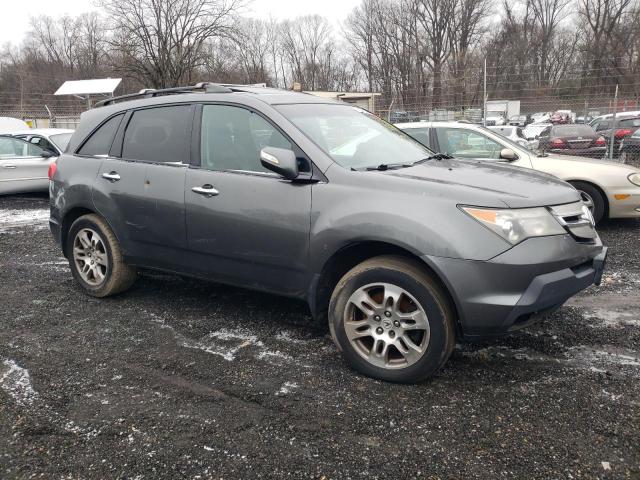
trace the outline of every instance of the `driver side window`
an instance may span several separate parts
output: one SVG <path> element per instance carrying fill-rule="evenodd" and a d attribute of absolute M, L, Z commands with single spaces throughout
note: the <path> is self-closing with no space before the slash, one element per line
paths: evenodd
<path fill-rule="evenodd" d="M 469 130 L 465 130 L 453 128 L 436 128 L 436 132 L 438 140 L 440 153 L 445 153 L 457 157 L 465 158 L 488 159 L 499 159 L 503 146 L 498 143 L 479 133 Z"/>
<path fill-rule="evenodd" d="M 44 152 L 41 148 L 22 139 L 7 137 L 0 137 L 0 159 L 5 158 L 33 157 L 39 156 Z"/>

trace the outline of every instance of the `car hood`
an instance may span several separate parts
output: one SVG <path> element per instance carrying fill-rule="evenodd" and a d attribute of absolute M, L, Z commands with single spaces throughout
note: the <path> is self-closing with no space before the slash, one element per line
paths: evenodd
<path fill-rule="evenodd" d="M 488 206 L 499 205 L 498 201 L 508 207 L 517 208 L 563 204 L 579 200 L 579 195 L 575 189 L 560 179 L 544 173 L 503 163 L 471 160 L 449 159 L 451 160 L 433 160 L 407 168 L 385 171 L 385 175 L 416 181 L 431 182 L 456 190 L 454 194 L 457 201 L 461 203 L 469 203 Z"/>

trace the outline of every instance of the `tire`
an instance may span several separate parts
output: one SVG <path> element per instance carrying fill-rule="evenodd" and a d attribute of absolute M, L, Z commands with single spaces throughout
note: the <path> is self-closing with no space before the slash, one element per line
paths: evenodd
<path fill-rule="evenodd" d="M 124 263 L 122 252 L 118 241 L 108 224 L 99 216 L 95 214 L 89 214 L 80 217 L 73 222 L 67 236 L 66 254 L 74 278 L 89 295 L 100 298 L 117 294 L 127 290 L 135 282 L 137 275 L 136 269 Z M 83 272 L 83 266 L 87 271 Z"/>
<path fill-rule="evenodd" d="M 606 208 L 606 202 L 601 192 L 594 186 L 585 182 L 576 181 L 574 182 L 570 182 L 580 193 L 583 200 L 587 204 L 591 203 L 590 208 L 596 224 L 600 223 L 605 218 Z"/>
<path fill-rule="evenodd" d="M 329 326 L 333 340 L 349 365 L 365 375 L 382 380 L 401 383 L 414 383 L 430 377 L 444 365 L 450 356 L 455 344 L 454 317 L 453 310 L 441 288 L 427 272 L 418 263 L 399 256 L 378 256 L 362 262 L 344 275 L 334 289 L 329 306 Z M 355 306 L 354 298 L 369 298 L 360 304 L 369 306 L 360 308 Z M 422 348 L 422 352 L 416 353 L 409 343 Z M 393 295 L 396 301 L 389 307 L 387 301 Z M 412 324 L 409 317 L 418 319 Z M 364 316 L 366 325 L 355 327 L 362 324 Z M 391 316 L 385 317 L 385 311 Z M 384 345 L 379 349 L 380 341 Z M 418 329 L 421 324 L 425 329 Z"/>

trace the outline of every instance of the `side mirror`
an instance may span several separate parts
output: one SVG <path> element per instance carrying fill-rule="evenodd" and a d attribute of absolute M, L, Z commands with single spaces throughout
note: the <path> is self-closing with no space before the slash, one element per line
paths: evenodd
<path fill-rule="evenodd" d="M 47 159 L 56 156 L 53 152 L 47 150 L 43 150 L 43 151 L 40 155 L 42 158 Z"/>
<path fill-rule="evenodd" d="M 289 180 L 292 180 L 298 177 L 299 173 L 297 161 L 295 154 L 292 150 L 273 147 L 265 147 L 260 152 L 260 163 L 266 168 L 280 175 Z"/>
<path fill-rule="evenodd" d="M 505 148 L 500 151 L 500 159 L 506 160 L 508 161 L 512 161 L 517 159 L 517 157 L 516 153 L 512 150 L 508 148 Z"/>

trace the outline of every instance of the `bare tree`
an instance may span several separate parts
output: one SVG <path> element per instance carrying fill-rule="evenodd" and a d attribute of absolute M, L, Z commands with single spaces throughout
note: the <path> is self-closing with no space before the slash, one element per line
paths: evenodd
<path fill-rule="evenodd" d="M 118 51 L 120 60 L 124 62 L 124 70 L 142 82 L 156 88 L 168 87 L 190 82 L 195 69 L 204 65 L 204 47 L 213 37 L 228 38 L 233 37 L 237 32 L 233 21 L 234 16 L 242 5 L 242 0 L 101 0 L 101 4 L 107 13 L 113 29 L 111 47 Z"/>

